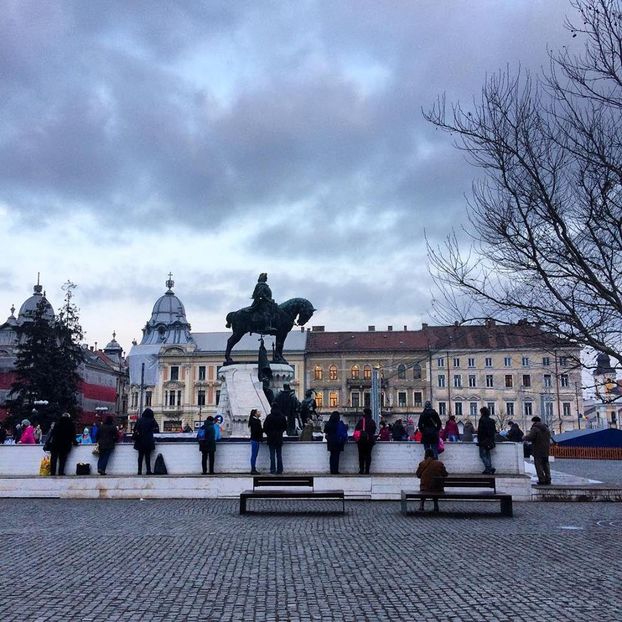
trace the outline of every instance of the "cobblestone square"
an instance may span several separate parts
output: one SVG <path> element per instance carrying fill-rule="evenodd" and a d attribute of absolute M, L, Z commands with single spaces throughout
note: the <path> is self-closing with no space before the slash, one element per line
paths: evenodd
<path fill-rule="evenodd" d="M 620 553 L 621 549 L 622 505 L 607 503 L 516 503 L 514 519 L 500 517 L 494 504 L 482 504 L 482 514 L 472 518 L 457 513 L 441 516 L 400 515 L 399 502 L 347 502 L 346 516 L 316 511 L 335 509 L 329 502 L 278 502 L 279 512 L 239 516 L 236 500 L 79 501 L 35 499 L 1 499 L 4 538 L 0 563 L 2 582 L 0 621 L 104 620 L 141 621 L 203 620 L 448 620 L 457 621 L 576 620 L 605 622 L 619 620 L 622 605 Z"/>

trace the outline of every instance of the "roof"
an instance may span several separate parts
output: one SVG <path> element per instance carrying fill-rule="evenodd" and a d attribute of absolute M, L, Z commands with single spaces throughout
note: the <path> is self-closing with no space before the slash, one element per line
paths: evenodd
<path fill-rule="evenodd" d="M 553 436 L 554 441 L 560 445 L 564 446 L 579 447 L 622 447 L 622 430 L 610 428 L 598 429 L 574 430 Z"/>
<path fill-rule="evenodd" d="M 530 324 L 497 325 L 493 323 L 484 325 L 436 326 L 426 326 L 420 331 L 386 331 L 336 332 L 312 331 L 308 333 L 309 337 L 307 347 L 308 353 L 335 352 L 381 351 L 446 350 L 484 350 L 568 348 L 579 349 L 575 345 L 557 338 Z"/>

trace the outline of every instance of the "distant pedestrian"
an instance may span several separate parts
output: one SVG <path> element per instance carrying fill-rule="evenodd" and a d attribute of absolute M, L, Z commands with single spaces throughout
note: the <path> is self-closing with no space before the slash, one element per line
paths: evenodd
<path fill-rule="evenodd" d="M 434 453 L 434 457 L 438 459 L 438 451 L 439 435 L 442 425 L 439 415 L 433 408 L 431 401 L 426 401 L 418 422 L 418 428 L 422 434 L 422 441 L 425 450 L 431 449 Z"/>
<path fill-rule="evenodd" d="M 267 416 L 263 425 L 263 430 L 266 436 L 270 457 L 270 472 L 273 474 L 281 474 L 283 470 L 282 454 L 283 436 L 288 427 L 288 421 L 275 402 L 272 406 L 271 411 Z"/>
<path fill-rule="evenodd" d="M 202 471 L 203 475 L 208 474 L 208 459 L 209 461 L 209 474 L 214 474 L 214 469 L 216 446 L 216 432 L 214 420 L 214 417 L 208 416 L 198 433 L 199 446 L 202 456 Z"/>
<path fill-rule="evenodd" d="M 102 424 L 101 420 L 97 419 L 96 420 L 90 430 L 90 435 L 92 444 L 97 442 L 97 438 L 98 432 Z"/>
<path fill-rule="evenodd" d="M 80 444 L 84 445 L 93 443 L 91 436 L 90 431 L 88 427 L 85 427 L 81 436 L 79 440 Z"/>
<path fill-rule="evenodd" d="M 408 438 L 405 428 L 401 419 L 398 419 L 392 426 L 391 434 L 394 441 L 402 441 Z"/>
<path fill-rule="evenodd" d="M 523 441 L 524 435 L 523 431 L 520 428 L 518 424 L 514 422 L 510 422 L 509 430 L 506 437 L 508 441 L 518 443 Z"/>
<path fill-rule="evenodd" d="M 55 423 L 49 433 L 44 448 L 48 447 L 51 454 L 50 461 L 50 475 L 56 475 L 58 466 L 58 476 L 64 476 L 67 458 L 72 446 L 77 446 L 76 432 L 74 423 L 71 418 L 70 414 L 65 412 L 61 416 L 58 422 Z"/>
<path fill-rule="evenodd" d="M 551 485 L 551 476 L 549 462 L 549 458 L 551 439 L 551 435 L 547 426 L 541 422 L 541 418 L 536 416 L 531 419 L 533 424 L 529 432 L 525 435 L 523 440 L 532 443 L 531 450 L 534 460 L 539 485 Z"/>
<path fill-rule="evenodd" d="M 461 438 L 461 442 L 473 442 L 474 439 L 475 429 L 471 420 L 467 418 L 463 426 L 463 432 Z"/>
<path fill-rule="evenodd" d="M 133 433 L 134 449 L 138 451 L 138 475 L 142 475 L 142 465 L 144 459 L 146 470 L 146 475 L 152 475 L 150 458 L 152 452 L 155 448 L 155 444 L 154 433 L 159 432 L 159 428 L 155 420 L 153 412 L 151 408 L 145 408 L 141 416 L 135 425 Z"/>
<path fill-rule="evenodd" d="M 330 454 L 329 463 L 330 473 L 334 475 L 339 473 L 339 467 L 340 455 L 344 448 L 347 441 L 347 426 L 340 418 L 340 413 L 337 411 L 333 411 L 324 427 L 324 432 L 327 443 L 327 449 Z"/>
<path fill-rule="evenodd" d="M 359 474 L 369 474 L 371 465 L 373 447 L 375 443 L 376 429 L 376 424 L 372 417 L 372 413 L 370 408 L 364 408 L 363 416 L 356 425 L 354 434 L 358 449 L 359 463 Z"/>
<path fill-rule="evenodd" d="M 114 419 L 112 415 L 107 415 L 103 424 L 101 422 L 96 429 L 96 441 L 98 445 L 98 450 L 99 454 L 97 466 L 97 470 L 100 475 L 106 475 L 106 469 L 111 455 L 115 447 L 118 436 L 118 432 L 114 423 Z"/>
<path fill-rule="evenodd" d="M 259 472 L 256 468 L 256 462 L 260 446 L 263 441 L 263 431 L 260 416 L 257 409 L 252 409 L 250 413 L 248 425 L 250 429 L 251 455 L 250 461 L 251 467 L 251 474 L 259 474 Z"/>
<path fill-rule="evenodd" d="M 434 457 L 434 453 L 432 449 L 426 449 L 423 461 L 419 463 L 416 473 L 416 475 L 420 480 L 420 491 L 425 492 L 444 492 L 444 487 L 443 477 L 447 477 L 448 473 L 443 462 Z M 436 497 L 432 497 L 434 504 L 434 511 L 439 512 L 438 501 Z M 424 511 L 425 501 L 425 497 L 421 497 L 420 511 Z"/>
<path fill-rule="evenodd" d="M 18 444 L 36 444 L 35 429 L 27 418 L 21 421 L 22 429 L 21 436 Z"/>
<path fill-rule="evenodd" d="M 450 415 L 444 429 L 445 431 L 445 440 L 449 442 L 458 442 L 459 438 L 459 429 L 454 415 Z"/>
<path fill-rule="evenodd" d="M 483 406 L 480 410 L 480 418 L 477 431 L 477 442 L 479 449 L 479 454 L 485 468 L 482 474 L 494 474 L 496 469 L 492 467 L 491 454 L 490 452 L 495 448 L 496 428 L 494 420 L 491 418 L 489 409 Z"/>
<path fill-rule="evenodd" d="M 391 430 L 383 420 L 380 425 L 380 431 L 378 436 L 378 440 L 384 442 L 392 440 Z"/>
<path fill-rule="evenodd" d="M 313 441 L 314 421 L 309 417 L 306 422 L 300 435 L 300 441 Z"/>
<path fill-rule="evenodd" d="M 41 425 L 39 424 L 38 423 L 34 430 L 35 442 L 38 444 L 40 444 L 43 435 Z"/>

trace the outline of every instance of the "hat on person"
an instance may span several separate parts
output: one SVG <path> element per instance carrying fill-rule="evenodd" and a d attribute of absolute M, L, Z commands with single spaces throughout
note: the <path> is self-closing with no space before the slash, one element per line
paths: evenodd
<path fill-rule="evenodd" d="M 28 426 L 30 425 L 30 421 L 27 419 L 23 419 L 21 423 L 22 426 Z"/>
<path fill-rule="evenodd" d="M 533 416 L 535 417 L 532 417 L 531 421 L 535 423 L 536 422 L 540 422 L 541 420 L 541 418 L 537 416 Z"/>
<path fill-rule="evenodd" d="M 424 408 L 432 408 L 432 402 L 430 401 L 426 401 L 424 405 Z"/>

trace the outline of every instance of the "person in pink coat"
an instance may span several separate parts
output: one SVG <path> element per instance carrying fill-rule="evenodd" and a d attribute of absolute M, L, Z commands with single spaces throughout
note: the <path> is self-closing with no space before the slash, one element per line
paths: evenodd
<path fill-rule="evenodd" d="M 27 418 L 22 421 L 22 425 L 23 431 L 18 444 L 36 444 L 35 429 Z"/>
<path fill-rule="evenodd" d="M 444 429 L 445 433 L 445 440 L 452 442 L 458 442 L 459 438 L 459 430 L 454 415 L 450 415 Z"/>

